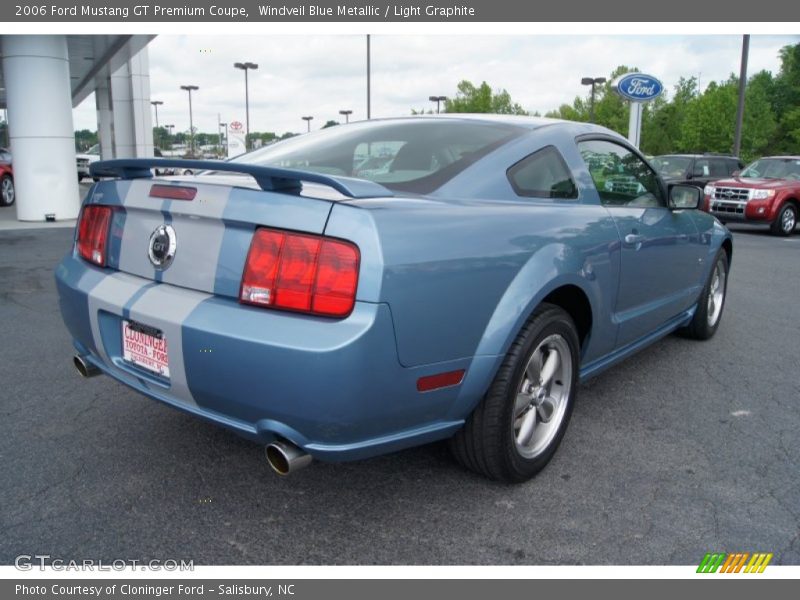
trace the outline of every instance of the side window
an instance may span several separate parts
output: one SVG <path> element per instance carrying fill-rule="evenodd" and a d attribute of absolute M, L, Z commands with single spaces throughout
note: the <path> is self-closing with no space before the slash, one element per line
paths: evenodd
<path fill-rule="evenodd" d="M 507 173 L 510 183 L 518 196 L 545 198 L 574 199 L 578 197 L 577 188 L 572 179 L 569 169 L 557 149 L 552 146 L 548 146 L 523 159 L 511 167 Z"/>
<path fill-rule="evenodd" d="M 711 167 L 709 159 L 696 159 L 693 170 L 693 177 L 709 177 L 711 174 Z"/>
<path fill-rule="evenodd" d="M 710 175 L 713 177 L 717 177 L 721 178 L 726 177 L 731 174 L 730 173 L 728 166 L 729 161 L 725 159 L 721 158 L 717 158 L 713 159 L 710 159 Z"/>
<path fill-rule="evenodd" d="M 603 204 L 609 206 L 648 207 L 656 207 L 665 205 L 657 175 L 642 159 L 622 145 L 604 140 L 587 140 L 578 143 L 578 148 L 585 161 Z"/>

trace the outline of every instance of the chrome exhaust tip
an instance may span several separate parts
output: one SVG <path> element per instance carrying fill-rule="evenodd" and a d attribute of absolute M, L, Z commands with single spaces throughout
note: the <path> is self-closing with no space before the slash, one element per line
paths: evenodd
<path fill-rule="evenodd" d="M 86 356 L 76 355 L 73 358 L 73 363 L 76 369 L 82 377 L 87 378 L 93 377 L 102 374 L 101 370 L 87 360 Z"/>
<path fill-rule="evenodd" d="M 312 457 L 297 446 L 287 441 L 275 441 L 266 446 L 265 450 L 267 461 L 272 469 L 279 475 L 285 476 L 300 469 L 309 465 L 312 461 Z"/>

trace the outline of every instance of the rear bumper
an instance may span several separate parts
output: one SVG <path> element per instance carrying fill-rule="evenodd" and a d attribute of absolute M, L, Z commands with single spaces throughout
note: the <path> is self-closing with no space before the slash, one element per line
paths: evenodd
<path fill-rule="evenodd" d="M 448 437 L 463 424 L 463 418 L 477 399 L 480 382 L 420 393 L 415 389 L 418 377 L 446 371 L 472 368 L 485 377 L 494 362 L 494 357 L 458 360 L 412 368 L 402 367 L 398 361 L 392 317 L 388 304 L 357 302 L 353 313 L 344 320 L 330 320 L 244 306 L 232 299 L 222 298 L 92 266 L 70 255 L 55 270 L 61 312 L 77 350 L 106 374 L 149 397 L 228 428 L 255 441 L 267 443 L 277 438 L 288 439 L 319 459 L 332 460 L 360 459 Z M 130 319 L 161 329 L 167 339 L 171 378 L 163 379 L 122 360 L 121 327 L 122 319 Z"/>

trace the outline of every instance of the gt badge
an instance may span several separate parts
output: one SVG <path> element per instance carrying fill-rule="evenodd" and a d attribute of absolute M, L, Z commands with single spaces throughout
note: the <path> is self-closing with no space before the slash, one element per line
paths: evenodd
<path fill-rule="evenodd" d="M 151 235 L 148 248 L 148 254 L 150 262 L 158 269 L 165 269 L 170 266 L 174 258 L 176 252 L 177 240 L 174 228 L 170 225 L 162 224 L 155 229 Z"/>

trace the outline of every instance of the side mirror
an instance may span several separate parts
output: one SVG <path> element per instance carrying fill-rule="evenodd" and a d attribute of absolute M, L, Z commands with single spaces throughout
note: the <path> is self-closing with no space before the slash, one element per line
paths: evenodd
<path fill-rule="evenodd" d="M 698 187 L 687 185 L 676 184 L 669 187 L 668 202 L 669 208 L 673 210 L 694 209 L 698 208 L 702 199 L 702 191 Z"/>
<path fill-rule="evenodd" d="M 736 170 L 732 172 L 732 177 L 737 177 L 741 174 L 741 170 Z"/>

